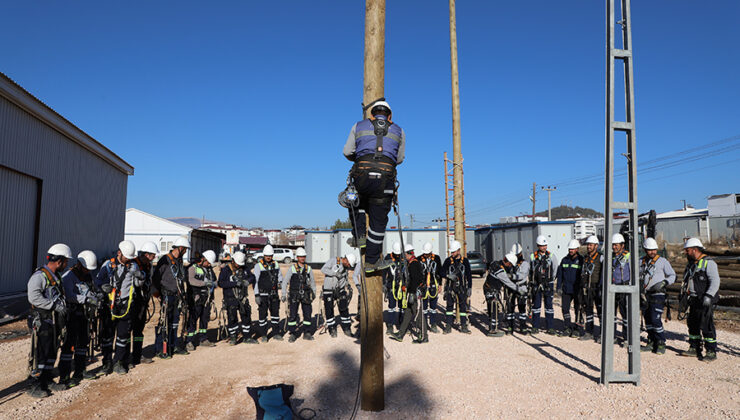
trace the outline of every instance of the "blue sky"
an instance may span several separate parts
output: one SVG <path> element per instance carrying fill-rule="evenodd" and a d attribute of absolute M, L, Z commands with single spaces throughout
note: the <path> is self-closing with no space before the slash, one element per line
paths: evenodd
<path fill-rule="evenodd" d="M 130 178 L 127 205 L 165 217 L 194 216 L 254 226 L 326 226 L 347 214 L 335 203 L 350 165 L 340 154 L 350 128 L 359 116 L 362 97 L 364 1 L 211 2 L 5 2 L 0 20 L 0 70 L 132 164 L 136 174 Z M 497 222 L 499 217 L 531 212 L 531 184 L 559 186 L 552 196 L 553 205 L 565 203 L 603 210 L 603 183 L 605 75 L 604 1 L 458 1 L 457 11 L 462 133 L 468 223 Z M 707 4 L 689 0 L 632 2 L 638 162 L 656 161 L 638 176 L 640 209 L 674 210 L 682 199 L 703 208 L 709 195 L 739 191 L 737 166 L 740 161 L 740 49 L 739 1 L 719 0 Z M 407 160 L 399 168 L 401 213 L 415 215 L 416 227 L 444 215 L 443 151 L 452 152 L 451 105 L 447 1 L 388 1 L 386 27 L 386 96 L 394 108 L 394 119 L 407 133 Z M 546 193 L 538 191 L 537 211 L 546 209 Z"/>

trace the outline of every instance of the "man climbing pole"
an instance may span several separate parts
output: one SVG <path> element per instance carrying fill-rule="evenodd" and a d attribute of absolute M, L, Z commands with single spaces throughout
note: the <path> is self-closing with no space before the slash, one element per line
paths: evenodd
<path fill-rule="evenodd" d="M 370 109 L 370 118 L 358 122 L 352 127 L 342 153 L 349 160 L 355 162 L 349 174 L 348 188 L 354 188 L 359 195 L 359 204 L 349 206 L 350 219 L 353 227 L 353 236 L 348 242 L 351 246 L 359 248 L 366 247 L 364 270 L 367 274 L 387 268 L 387 263 L 380 258 L 389 213 L 395 192 L 396 182 L 396 166 L 402 163 L 405 155 L 405 133 L 400 126 L 392 122 L 392 113 L 390 105 L 382 98 L 367 105 L 364 109 Z M 370 220 L 366 238 L 366 214 Z"/>

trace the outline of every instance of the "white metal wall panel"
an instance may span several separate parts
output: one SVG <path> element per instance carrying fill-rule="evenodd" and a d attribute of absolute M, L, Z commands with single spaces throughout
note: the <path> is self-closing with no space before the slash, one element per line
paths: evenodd
<path fill-rule="evenodd" d="M 310 264 L 324 264 L 331 256 L 331 240 L 332 236 L 330 232 L 306 232 L 306 242 L 307 262 Z"/>
<path fill-rule="evenodd" d="M 34 244 L 36 228 L 37 197 L 38 191 L 37 180 L 31 177 L 10 170 L 0 166 L 0 227 L 0 281 L 0 295 L 12 294 L 24 291 L 35 264 L 34 257 Z"/>

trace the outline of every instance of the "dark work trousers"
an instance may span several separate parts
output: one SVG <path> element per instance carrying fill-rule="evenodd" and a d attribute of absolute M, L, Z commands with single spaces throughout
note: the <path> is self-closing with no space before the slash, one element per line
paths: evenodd
<path fill-rule="evenodd" d="M 158 326 L 157 335 L 155 341 L 155 345 L 156 351 L 166 355 L 172 355 L 177 348 L 178 332 L 180 317 L 179 299 L 177 295 L 167 295 L 162 298 L 163 308 L 163 312 L 161 312 L 163 319 L 166 323 L 166 328 L 162 328 L 162 325 Z"/>
<path fill-rule="evenodd" d="M 51 313 L 41 316 L 41 320 L 37 330 L 36 358 L 37 362 L 38 376 L 33 376 L 32 380 L 43 389 L 47 389 L 48 383 L 52 381 L 52 371 L 56 362 L 57 348 L 54 325 Z"/>
<path fill-rule="evenodd" d="M 570 312 L 572 302 L 575 306 L 576 303 L 575 294 L 563 293 L 561 299 L 561 305 L 562 313 L 564 328 L 573 328 L 572 318 Z"/>
<path fill-rule="evenodd" d="M 704 346 L 707 351 L 716 352 L 717 348 L 716 337 L 716 332 L 713 317 L 713 306 L 705 309 L 702 304 L 702 298 L 694 298 L 690 304 L 687 320 L 687 324 L 689 332 L 689 339 L 690 345 L 700 351 L 702 347 L 702 335 L 703 337 Z"/>
<path fill-rule="evenodd" d="M 115 329 L 116 333 L 114 362 L 120 362 L 124 366 L 128 366 L 130 355 L 131 320 L 132 316 L 129 310 L 129 313 L 122 317 L 114 320 Z"/>
<path fill-rule="evenodd" d="M 88 343 L 87 328 L 88 326 L 83 305 L 75 305 L 70 308 L 66 326 L 66 338 L 61 348 L 59 364 L 58 366 L 60 381 L 64 381 L 68 380 L 72 369 L 72 363 L 74 359 L 74 376 L 81 379 L 85 369 Z"/>
<path fill-rule="evenodd" d="M 210 311 L 207 310 L 206 306 L 206 302 L 208 298 L 208 294 L 201 294 L 197 293 L 193 295 L 193 305 L 189 308 L 190 312 L 188 318 L 188 326 L 187 341 L 196 345 L 206 337 L 207 331 L 207 327 L 210 315 Z"/>
<path fill-rule="evenodd" d="M 516 320 L 518 319 L 520 330 L 526 330 L 526 296 L 521 296 L 514 292 L 509 290 L 507 293 L 507 309 L 506 307 L 507 314 L 506 316 L 510 329 L 514 330 Z M 514 312 L 518 309 L 518 314 Z"/>
<path fill-rule="evenodd" d="M 402 318 L 402 311 L 400 303 L 395 297 L 393 292 L 392 283 L 388 282 L 386 296 L 388 300 L 388 315 L 386 319 L 386 324 L 388 325 L 399 326 Z"/>
<path fill-rule="evenodd" d="M 395 188 L 395 177 L 380 175 L 382 171 L 370 170 L 359 170 L 355 171 L 355 167 L 364 167 L 364 162 L 357 162 L 353 168 L 353 175 L 354 185 L 360 197 L 360 203 L 358 207 L 349 209 L 349 214 L 353 229 L 353 237 L 365 237 L 366 227 L 365 215 L 369 217 L 369 227 L 367 231 L 366 254 L 366 263 L 373 264 L 377 262 L 381 256 L 386 227 L 388 222 L 388 214 L 391 208 L 392 200 Z"/>
<path fill-rule="evenodd" d="M 485 292 L 486 303 L 487 307 L 487 313 L 489 318 L 490 328 L 489 332 L 495 331 L 499 327 L 498 320 L 499 316 L 503 309 L 498 303 L 498 298 L 497 298 L 500 294 L 500 290 L 494 290 L 490 292 Z"/>
<path fill-rule="evenodd" d="M 438 296 L 435 295 L 434 297 L 430 297 L 423 299 L 422 304 L 424 314 L 428 321 L 431 325 L 435 325 L 437 322 L 436 320 L 438 316 L 437 314 L 438 304 Z"/>
<path fill-rule="evenodd" d="M 467 294 L 466 289 L 462 289 L 457 292 L 451 289 L 445 297 L 446 299 L 446 323 L 450 326 L 454 323 L 456 298 L 457 296 L 457 303 L 459 306 L 460 318 L 461 326 L 467 325 L 468 318 L 467 309 Z"/>
<path fill-rule="evenodd" d="M 404 313 L 403 320 L 399 329 L 399 335 L 404 337 L 412 322 L 415 323 L 417 331 L 417 340 L 426 340 L 426 330 L 423 325 L 424 321 L 424 316 L 419 310 L 419 304 L 416 295 L 411 294 L 408 296 L 407 307 Z"/>
<path fill-rule="evenodd" d="M 131 320 L 132 336 L 132 340 L 131 363 L 134 365 L 139 364 L 141 360 L 144 336 L 143 333 L 147 320 L 147 313 L 149 305 L 149 302 L 142 297 L 136 298 L 135 296 L 131 308 L 132 316 Z"/>
<path fill-rule="evenodd" d="M 553 328 L 554 315 L 553 304 L 553 291 L 552 286 L 547 290 L 543 290 L 539 288 L 535 291 L 532 302 L 532 328 L 539 328 L 539 318 L 540 320 L 542 302 L 544 299 L 545 309 L 545 315 L 546 327 L 548 330 Z"/>
<path fill-rule="evenodd" d="M 259 323 L 259 336 L 267 336 L 267 329 L 268 323 L 267 318 L 269 310 L 270 318 L 269 322 L 271 326 L 273 335 L 281 334 L 279 323 L 280 319 L 279 313 L 280 305 L 280 300 L 277 295 L 261 294 L 260 295 L 260 301 L 258 305 Z"/>
<path fill-rule="evenodd" d="M 298 310 L 300 305 L 302 313 L 302 323 L 303 327 L 302 331 L 305 333 L 313 333 L 312 328 L 312 308 L 310 300 L 301 301 L 298 297 L 290 298 L 289 310 L 288 328 L 291 334 L 298 335 Z"/>
<path fill-rule="evenodd" d="M 662 322 L 662 315 L 664 310 L 665 298 L 665 294 L 662 293 L 658 294 L 647 294 L 648 305 L 643 312 L 648 338 L 648 343 L 661 344 L 665 344 L 665 339 L 664 330 Z"/>
<path fill-rule="evenodd" d="M 600 323 L 601 309 L 601 301 L 600 297 L 595 294 L 597 293 L 590 293 L 585 304 L 584 310 L 585 318 L 585 325 L 584 327 L 585 331 L 595 335 L 594 318 L 596 316 Z M 596 308 L 596 312 L 594 315 L 594 305 Z"/>
<path fill-rule="evenodd" d="M 618 336 L 617 330 L 620 323 L 622 327 L 622 339 L 627 340 L 628 332 L 628 322 L 627 303 L 628 295 L 621 293 L 615 293 L 615 304 L 614 327 L 614 335 L 616 339 Z M 619 313 L 620 317 L 617 317 L 617 313 Z"/>
<path fill-rule="evenodd" d="M 239 300 L 234 298 L 230 298 L 225 300 L 228 321 L 227 330 L 230 338 L 235 338 L 239 331 L 241 330 L 242 338 L 249 338 L 251 331 L 251 306 L 248 300 L 244 298 L 244 302 L 242 305 Z"/>
<path fill-rule="evenodd" d="M 336 329 L 337 324 L 341 323 L 343 329 L 347 329 L 351 327 L 351 320 L 348 308 L 349 304 L 348 295 L 346 290 L 339 291 L 335 293 L 333 290 L 324 290 L 323 295 L 325 308 L 326 324 L 329 329 Z M 335 300 L 337 305 L 340 319 L 338 323 L 334 315 L 334 308 Z"/>
<path fill-rule="evenodd" d="M 114 326 L 111 315 L 109 302 L 104 302 L 101 307 L 98 315 L 99 317 L 99 340 L 101 348 L 102 358 L 102 362 L 104 365 L 111 362 L 113 354 L 113 344 L 115 333 Z"/>

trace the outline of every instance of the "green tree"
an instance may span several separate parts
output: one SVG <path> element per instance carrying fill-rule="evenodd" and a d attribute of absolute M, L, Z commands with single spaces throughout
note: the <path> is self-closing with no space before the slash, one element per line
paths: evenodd
<path fill-rule="evenodd" d="M 341 229 L 351 229 L 352 226 L 350 220 L 348 219 L 344 221 L 340 220 L 342 219 L 337 219 L 332 226 L 330 230 Z"/>

